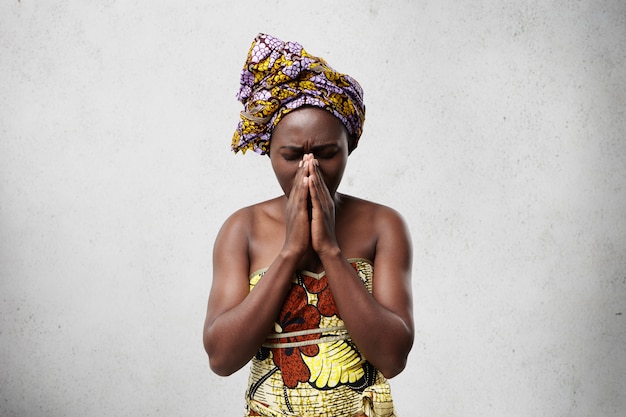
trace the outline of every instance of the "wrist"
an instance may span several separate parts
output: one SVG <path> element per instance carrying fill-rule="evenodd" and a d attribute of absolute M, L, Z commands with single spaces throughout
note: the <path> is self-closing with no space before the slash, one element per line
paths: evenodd
<path fill-rule="evenodd" d="M 290 263 L 294 263 L 295 264 L 302 258 L 303 254 L 298 251 L 288 247 L 283 247 L 281 251 L 279 252 L 278 257 L 280 259 L 284 262 Z"/>
<path fill-rule="evenodd" d="M 317 252 L 317 254 L 323 264 L 330 261 L 331 262 L 335 260 L 343 260 L 343 255 L 341 250 L 338 245 L 333 247 Z"/>

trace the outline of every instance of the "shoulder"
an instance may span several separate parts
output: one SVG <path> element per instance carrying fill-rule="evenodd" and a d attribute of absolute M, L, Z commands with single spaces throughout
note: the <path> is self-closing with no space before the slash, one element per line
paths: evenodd
<path fill-rule="evenodd" d="M 262 227 L 266 223 L 274 221 L 279 215 L 277 212 L 280 206 L 279 202 L 280 198 L 273 199 L 261 202 L 241 208 L 229 215 L 222 225 L 217 237 L 218 242 L 226 236 L 230 236 L 247 240 L 254 232 L 258 227 Z"/>
<path fill-rule="evenodd" d="M 225 233 L 229 233 L 239 231 L 245 231 L 249 226 L 252 222 L 253 218 L 253 211 L 252 206 L 239 209 L 233 213 L 229 215 L 223 224 L 218 235 L 218 238 Z"/>
<path fill-rule="evenodd" d="M 348 208 L 350 213 L 350 216 L 354 218 L 361 218 L 377 228 L 381 228 L 385 229 L 390 226 L 399 227 L 402 229 L 406 229 L 406 224 L 402 215 L 396 210 L 388 206 L 374 202 L 347 195 L 340 196 Z"/>
<path fill-rule="evenodd" d="M 362 248 L 364 252 L 369 253 L 373 257 L 385 252 L 410 253 L 412 245 L 409 229 L 402 215 L 396 210 L 388 206 L 378 203 L 346 195 L 341 195 L 341 199 L 344 209 L 338 222 L 341 223 L 340 229 L 348 235 L 347 239 L 352 242 L 360 242 L 355 245 Z M 364 247 L 359 245 L 364 243 Z"/>
<path fill-rule="evenodd" d="M 410 294 L 410 283 L 412 266 L 413 250 L 412 240 L 408 226 L 403 217 L 397 210 L 388 206 L 370 201 L 353 198 L 351 203 L 355 205 L 355 213 L 360 214 L 365 221 L 359 224 L 368 229 L 373 238 L 374 268 L 377 272 L 376 279 L 379 285 L 375 287 L 375 292 L 378 297 L 386 297 L 382 294 L 393 288 L 402 288 L 402 294 Z"/>
<path fill-rule="evenodd" d="M 272 217 L 272 214 L 275 210 L 279 198 L 273 199 L 261 202 L 238 209 L 227 217 L 222 227 L 233 228 L 248 228 L 264 217 Z"/>
<path fill-rule="evenodd" d="M 214 246 L 214 256 L 228 263 L 236 262 L 247 265 L 250 271 L 268 266 L 275 257 L 283 243 L 284 235 L 284 198 L 278 197 L 274 199 L 265 201 L 239 209 L 228 217 L 221 228 L 216 238 Z"/>

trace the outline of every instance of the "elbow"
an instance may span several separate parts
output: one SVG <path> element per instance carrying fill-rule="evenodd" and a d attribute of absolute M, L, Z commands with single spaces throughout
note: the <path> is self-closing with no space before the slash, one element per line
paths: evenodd
<path fill-rule="evenodd" d="M 232 362 L 228 360 L 228 353 L 221 353 L 216 349 L 211 347 L 211 345 L 208 340 L 208 338 L 205 338 L 204 343 L 205 350 L 208 356 L 208 360 L 211 371 L 218 375 L 224 377 L 229 376 L 239 369 L 233 369 Z"/>
<path fill-rule="evenodd" d="M 229 376 L 233 374 L 236 370 L 232 369 L 225 361 L 221 361 L 213 356 L 209 355 L 209 365 L 211 370 L 216 374 L 223 377 Z"/>
<path fill-rule="evenodd" d="M 205 339 L 205 350 L 208 356 L 209 367 L 213 373 L 223 377 L 229 376 L 241 369 L 249 360 L 248 359 L 242 362 L 232 349 L 226 348 L 223 346 L 214 346 Z"/>
<path fill-rule="evenodd" d="M 228 376 L 234 373 L 238 369 L 233 369 L 232 362 L 228 360 L 228 354 L 221 354 L 214 349 L 211 349 L 209 345 L 205 342 L 205 350 L 208 356 L 209 366 L 212 372 L 218 375 L 223 377 Z"/>
<path fill-rule="evenodd" d="M 410 333 L 401 345 L 383 354 L 380 366 L 376 368 L 382 373 L 385 378 L 390 379 L 401 373 L 407 365 L 408 357 L 413 345 L 413 337 Z"/>
<path fill-rule="evenodd" d="M 378 368 L 385 378 L 390 379 L 398 375 L 404 370 L 406 366 L 407 360 L 406 356 L 402 356 L 404 357 L 397 359 L 399 360 L 391 361 L 385 363 L 384 367 Z"/>

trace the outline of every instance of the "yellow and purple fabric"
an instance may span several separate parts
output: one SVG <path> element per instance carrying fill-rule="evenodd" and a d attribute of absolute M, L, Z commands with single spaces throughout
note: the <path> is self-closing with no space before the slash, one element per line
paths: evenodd
<path fill-rule="evenodd" d="M 340 73 L 331 68 L 324 59 L 308 54 L 298 42 L 286 42 L 266 34 L 259 34 L 254 40 L 248 53 L 246 62 L 241 74 L 240 85 L 237 98 L 244 106 L 237 129 L 233 136 L 231 148 L 234 152 L 252 150 L 260 155 L 269 153 L 272 131 L 284 115 L 303 106 L 313 106 L 326 109 L 342 121 L 350 136 L 349 151 L 354 150 L 361 135 L 365 116 L 365 109 L 362 89 L 358 82 L 348 75 Z"/>
<path fill-rule="evenodd" d="M 306 417 L 395 417 L 391 388 L 385 377 L 365 358 L 351 338 L 341 317 L 331 292 L 326 272 L 297 271 L 292 278 L 292 285 L 274 325 L 273 330 L 251 361 L 244 416 L 279 417 L 291 416 Z M 360 258 L 348 259 L 367 291 L 372 293 L 374 272 L 372 261 Z M 250 292 L 261 281 L 268 267 L 250 274 Z"/>

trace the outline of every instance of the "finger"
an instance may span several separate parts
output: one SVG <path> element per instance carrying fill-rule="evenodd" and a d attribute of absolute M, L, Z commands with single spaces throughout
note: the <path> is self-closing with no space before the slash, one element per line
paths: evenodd
<path fill-rule="evenodd" d="M 317 197 L 323 202 L 327 202 L 332 199 L 332 198 L 323 178 L 322 172 L 319 167 L 319 162 L 315 159 L 312 168 L 313 172 L 309 175 L 316 179 L 315 183 L 317 192 Z"/>
<path fill-rule="evenodd" d="M 329 198 L 327 188 L 319 175 L 310 175 L 309 178 L 309 191 L 311 198 L 313 208 L 317 210 L 324 211 L 328 206 Z"/>
<path fill-rule="evenodd" d="M 302 160 L 301 160 L 299 165 L 300 167 L 304 165 L 304 163 L 311 160 L 312 158 L 312 154 L 308 153 L 310 154 L 304 154 Z"/>
<path fill-rule="evenodd" d="M 308 178 L 308 182 L 309 192 L 312 202 L 313 206 L 319 205 L 317 186 L 316 183 L 318 182 L 315 176 L 309 176 Z"/>
<path fill-rule="evenodd" d="M 305 205 L 309 194 L 308 186 L 305 180 L 309 176 L 308 169 L 308 165 L 307 161 L 301 161 L 301 165 L 296 172 L 292 186 L 290 194 L 290 200 L 295 201 L 300 205 L 304 203 Z"/>
<path fill-rule="evenodd" d="M 306 163 L 308 168 L 308 172 L 309 176 L 310 176 L 316 175 L 316 169 L 319 165 L 319 161 L 316 159 L 311 155 L 309 159 L 308 159 Z"/>

